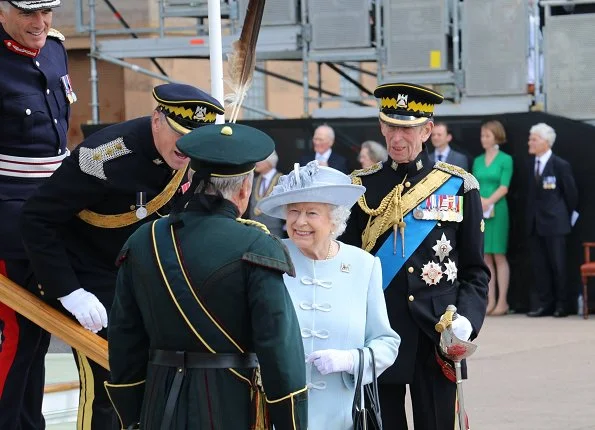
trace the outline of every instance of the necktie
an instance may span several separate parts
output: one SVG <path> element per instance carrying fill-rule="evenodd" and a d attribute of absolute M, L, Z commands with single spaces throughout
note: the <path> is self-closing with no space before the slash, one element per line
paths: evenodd
<path fill-rule="evenodd" d="M 260 195 L 263 196 L 265 195 L 267 188 L 267 182 L 265 178 L 263 178 L 261 182 L 261 184 Z"/>
<path fill-rule="evenodd" d="M 539 182 L 541 176 L 540 171 L 540 163 L 539 159 L 536 159 L 535 170 L 534 175 L 536 183 L 537 182 Z"/>
<path fill-rule="evenodd" d="M 443 155 L 442 154 L 438 154 L 437 157 L 437 161 L 441 162 L 443 158 Z"/>

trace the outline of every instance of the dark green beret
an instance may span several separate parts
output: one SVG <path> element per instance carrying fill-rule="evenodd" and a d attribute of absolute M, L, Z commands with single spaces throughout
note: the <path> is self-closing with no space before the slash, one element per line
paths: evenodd
<path fill-rule="evenodd" d="M 225 177 L 238 176 L 249 173 L 255 166 L 256 162 L 266 159 L 275 149 L 274 141 L 265 133 L 252 127 L 233 123 L 226 124 L 216 124 L 198 128 L 183 136 L 177 142 L 177 148 L 191 159 L 191 168 L 197 172 L 201 171 L 215 177 Z"/>

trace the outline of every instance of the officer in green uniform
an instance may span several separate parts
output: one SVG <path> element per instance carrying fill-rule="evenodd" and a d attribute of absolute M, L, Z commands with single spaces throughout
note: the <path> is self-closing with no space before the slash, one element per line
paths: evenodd
<path fill-rule="evenodd" d="M 168 214 L 175 201 L 181 196 L 182 184 L 186 181 L 189 159 L 178 151 L 174 143 L 193 128 L 211 125 L 224 110 L 217 100 L 195 87 L 182 84 L 163 84 L 154 88 L 153 93 L 157 105 L 151 115 L 106 127 L 85 139 L 26 203 L 21 218 L 23 241 L 35 275 L 27 286 L 45 301 L 77 319 L 81 325 L 105 338 L 107 334 L 108 316 L 115 292 L 117 269 L 114 262 L 124 243 L 140 225 Z M 116 425 L 117 420 L 103 384 L 110 374 L 104 368 L 74 350 L 81 386 L 79 401 L 78 430 L 107 430 Z"/>
<path fill-rule="evenodd" d="M 456 387 L 453 369 L 438 353 L 439 335 L 435 330 L 435 325 L 450 303 L 457 307 L 459 316 L 453 323 L 454 335 L 466 341 L 477 337 L 486 312 L 489 272 L 483 260 L 483 234 L 484 224 L 477 181 L 473 176 L 457 166 L 442 162 L 431 162 L 424 142 L 431 136 L 434 107 L 444 99 L 440 94 L 428 88 L 408 83 L 390 83 L 378 87 L 374 93 L 381 103 L 379 115 L 381 131 L 386 141 L 389 160 L 352 173 L 352 182 L 365 185 L 367 191 L 354 208 L 342 241 L 359 246 L 380 258 L 382 265 L 382 277 L 389 320 L 392 328 L 401 335 L 401 344 L 396 362 L 379 377 L 379 390 L 383 423 L 386 429 L 407 429 L 404 402 L 407 384 L 411 394 L 415 428 L 426 430 L 452 430 L 455 426 Z"/>
<path fill-rule="evenodd" d="M 307 428 L 307 396 L 304 355 L 299 326 L 290 297 L 283 283 L 283 273 L 294 275 L 294 268 L 284 246 L 259 223 L 239 218 L 246 209 L 250 197 L 255 163 L 266 158 L 275 148 L 269 136 L 253 128 L 235 124 L 207 126 L 192 132 L 177 141 L 179 150 L 190 157 L 194 175 L 185 199 L 169 217 L 145 225 L 135 232 L 124 246 L 119 258 L 120 268 L 108 332 L 111 381 L 105 385 L 121 420 L 122 428 L 219 430 L 254 429 L 298 430 Z"/>

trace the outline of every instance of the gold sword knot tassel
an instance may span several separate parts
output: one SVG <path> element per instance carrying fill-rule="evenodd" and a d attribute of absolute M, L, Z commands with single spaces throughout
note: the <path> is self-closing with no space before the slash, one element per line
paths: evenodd
<path fill-rule="evenodd" d="M 396 255 L 397 241 L 397 232 L 399 232 L 401 237 L 402 247 L 402 257 L 405 258 L 405 237 L 404 235 L 406 224 L 404 221 L 404 217 L 402 203 L 402 192 L 404 188 L 403 183 L 402 183 L 397 186 L 393 200 L 395 208 L 395 218 L 393 224 L 393 254 Z"/>

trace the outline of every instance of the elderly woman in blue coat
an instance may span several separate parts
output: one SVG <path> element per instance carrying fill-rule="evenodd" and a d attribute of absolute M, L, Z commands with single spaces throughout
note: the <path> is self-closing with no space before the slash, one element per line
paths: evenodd
<path fill-rule="evenodd" d="M 351 207 L 364 192 L 366 187 L 351 184 L 350 178 L 337 170 L 319 165 L 316 160 L 301 168 L 296 164 L 294 171 L 280 178 L 270 196 L 260 201 L 258 206 L 265 214 L 286 220 L 288 239 L 284 240 L 295 266 L 296 278 L 285 276 L 284 280 L 292 299 L 300 325 L 306 357 L 309 394 L 309 430 L 341 430 L 353 428 L 352 407 L 355 390 L 355 376 L 360 366 L 358 348 L 364 348 L 363 373 L 363 385 L 372 381 L 371 355 L 367 349 L 373 349 L 377 376 L 393 364 L 397 356 L 401 337 L 390 328 L 381 283 L 381 264 L 379 259 L 360 249 L 340 242 L 336 238 L 344 231 Z"/>

